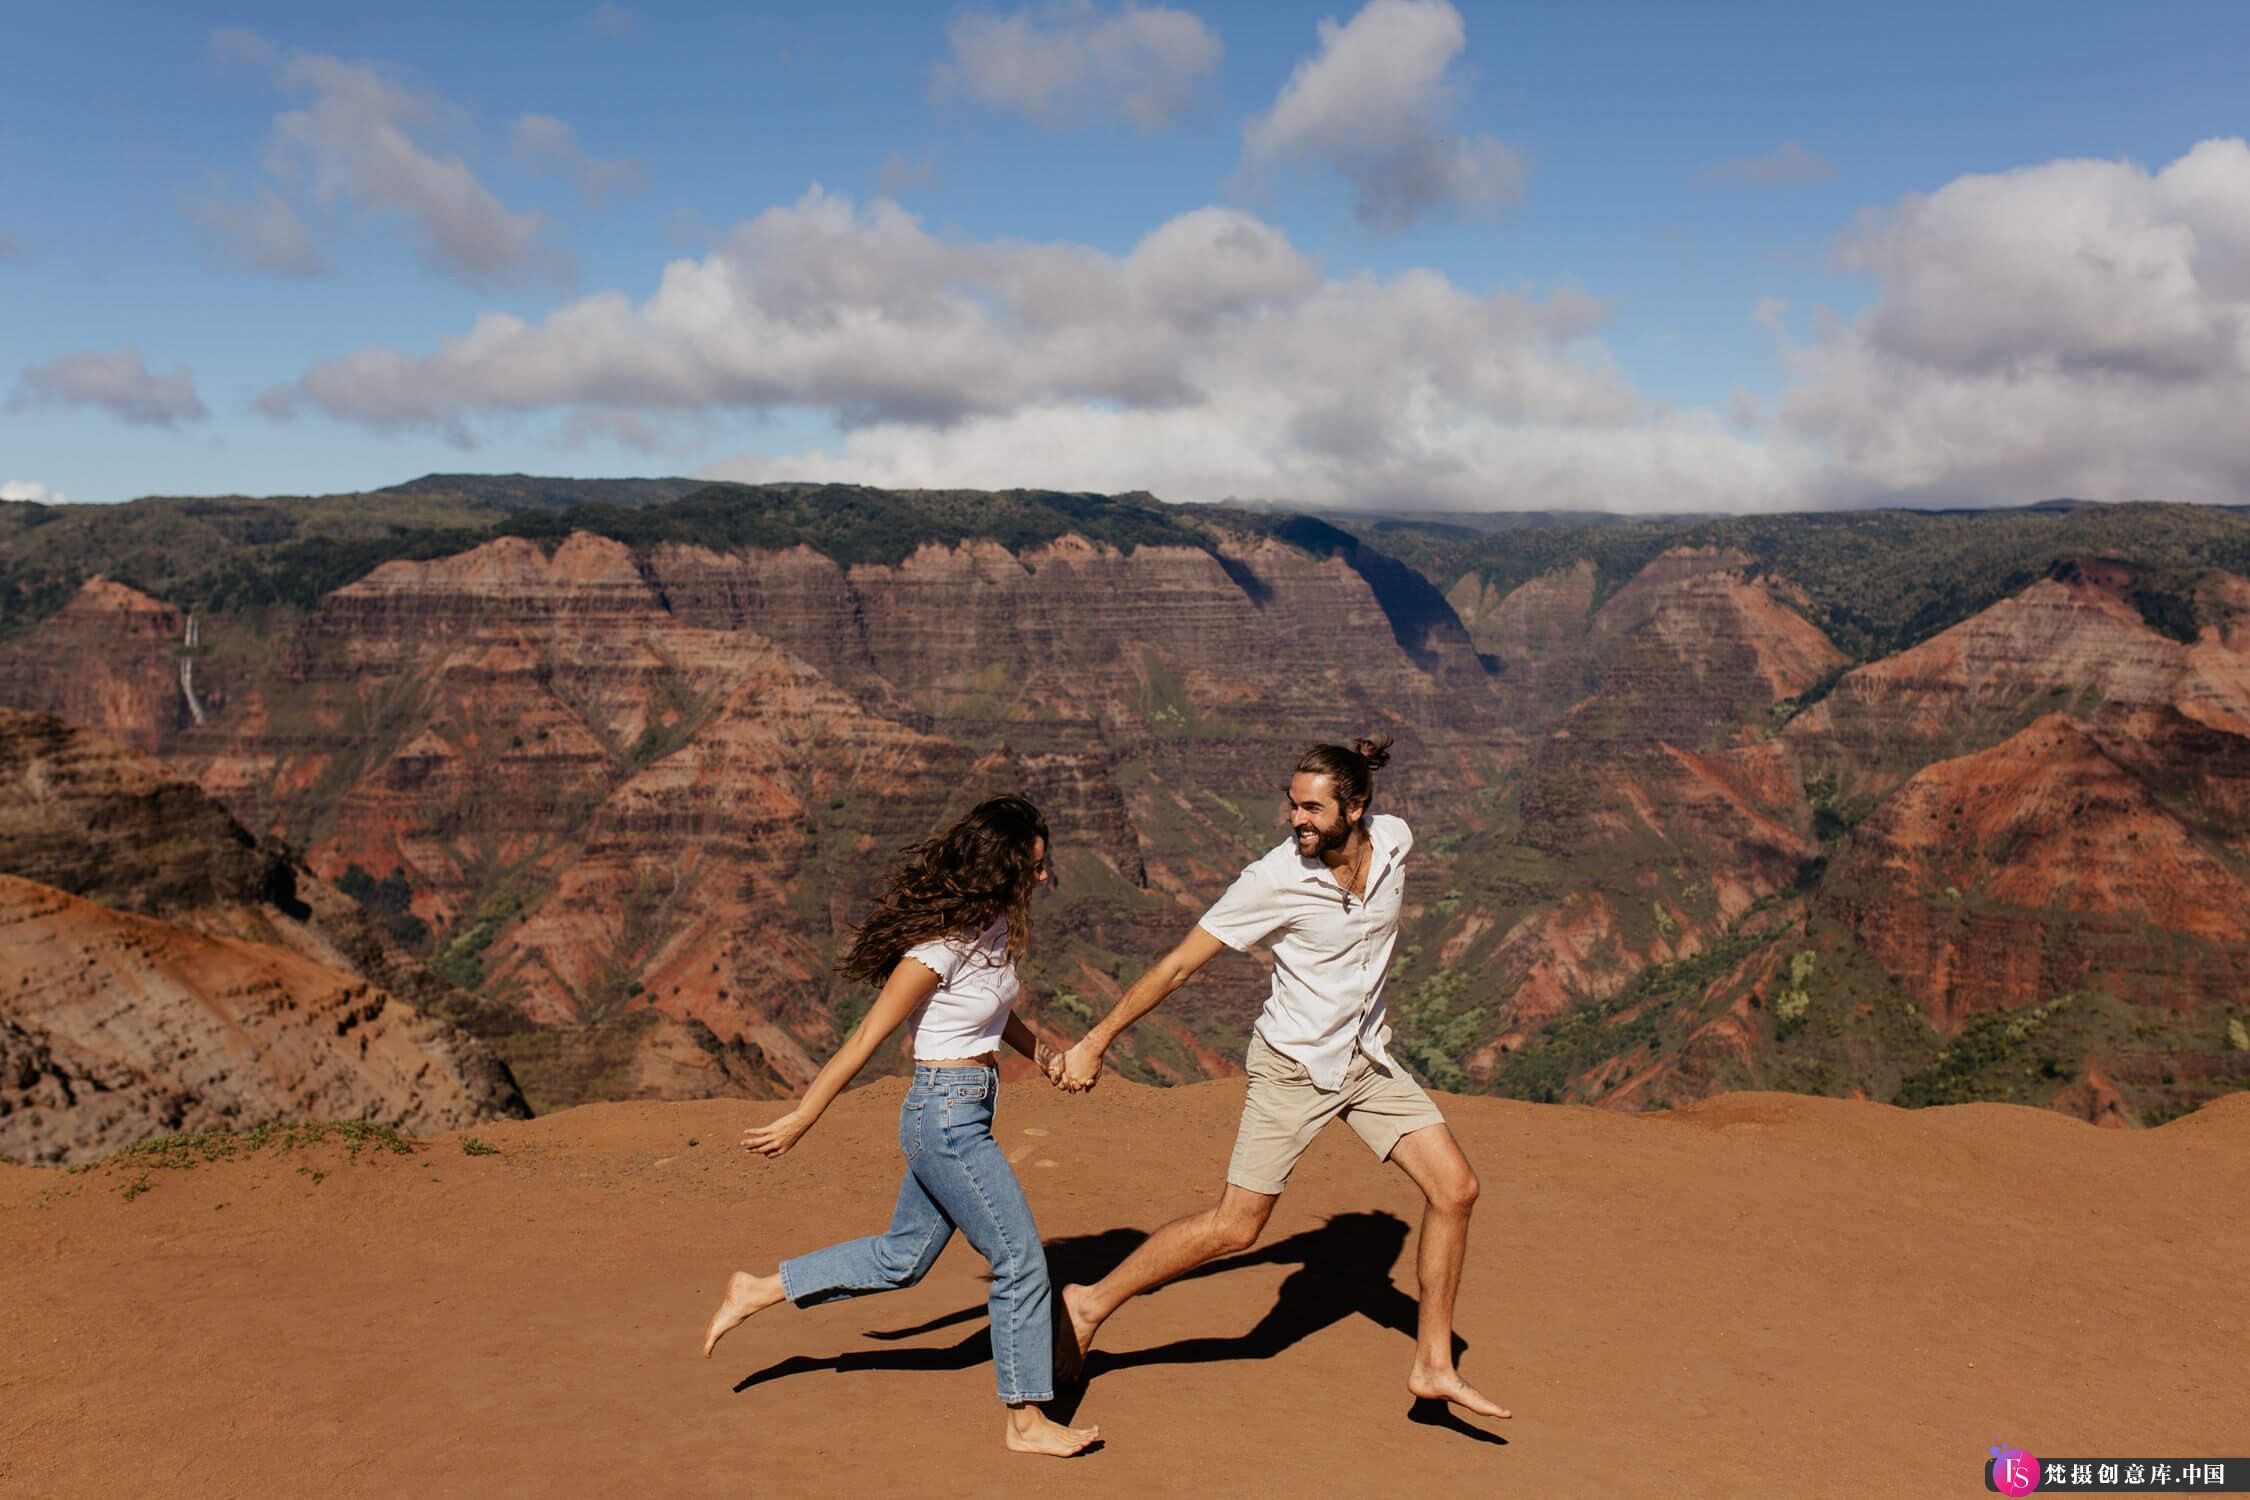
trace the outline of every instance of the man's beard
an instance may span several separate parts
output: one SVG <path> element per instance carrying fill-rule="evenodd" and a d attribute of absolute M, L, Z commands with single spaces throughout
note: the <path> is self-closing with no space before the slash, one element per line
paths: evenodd
<path fill-rule="evenodd" d="M 1306 831 L 1316 835 L 1316 844 L 1309 852 L 1305 849 L 1302 839 L 1298 838 L 1298 848 L 1301 856 L 1316 857 L 1340 850 L 1349 842 L 1353 827 L 1349 820 L 1341 818 L 1333 829 L 1325 829 L 1316 824 Z"/>

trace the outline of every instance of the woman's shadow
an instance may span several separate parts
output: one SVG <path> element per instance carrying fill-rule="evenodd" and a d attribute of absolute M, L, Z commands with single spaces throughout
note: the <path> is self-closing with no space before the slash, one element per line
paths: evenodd
<path fill-rule="evenodd" d="M 1417 1331 L 1417 1303 L 1394 1284 L 1390 1275 L 1405 1244 L 1409 1226 L 1388 1212 L 1351 1212 L 1265 1247 L 1199 1267 L 1169 1285 L 1261 1265 L 1298 1265 L 1281 1283 L 1274 1304 L 1250 1331 L 1234 1336 L 1202 1336 L 1117 1354 L 1098 1348 L 1089 1355 L 1079 1386 L 1061 1391 L 1049 1410 L 1059 1421 L 1070 1422 L 1089 1383 L 1112 1371 L 1157 1365 L 1271 1358 L 1355 1313 L 1413 1340 Z M 827 1357 L 792 1356 L 751 1374 L 734 1387 L 737 1393 L 774 1379 L 818 1371 L 966 1369 L 991 1359 L 990 1328 L 982 1328 L 958 1343 L 942 1348 L 854 1351 Z M 1098 1280 L 1146 1237 L 1139 1229 L 1121 1228 L 1054 1241 L 1047 1246 L 1051 1280 L 1055 1287 Z M 1416 1399 L 1408 1414 L 1410 1419 L 1504 1446 L 1506 1439 L 1461 1420 L 1445 1402 Z M 987 1310 L 979 1304 L 906 1328 L 869 1332 L 866 1337 L 886 1341 L 904 1340 L 983 1317 Z M 1452 1340 L 1456 1361 L 1469 1346 L 1456 1334 Z"/>

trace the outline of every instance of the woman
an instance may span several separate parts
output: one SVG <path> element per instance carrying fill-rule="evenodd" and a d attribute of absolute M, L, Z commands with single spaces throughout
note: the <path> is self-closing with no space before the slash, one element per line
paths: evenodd
<path fill-rule="evenodd" d="M 1004 1443 L 1012 1451 L 1067 1457 L 1097 1440 L 1098 1428 L 1069 1428 L 1048 1419 L 1034 1403 L 1052 1400 L 1052 1299 L 1043 1249 L 1020 1185 L 990 1131 L 1002 1039 L 1049 1072 L 1050 1054 L 1011 1010 L 1021 990 L 1014 967 L 1028 946 L 1030 896 L 1050 878 L 1045 820 L 1027 799 L 1006 795 L 980 804 L 941 837 L 909 849 L 839 967 L 846 976 L 881 984 L 874 1005 L 793 1109 L 771 1123 L 744 1132 L 745 1149 L 774 1158 L 792 1149 L 898 1025 L 913 1022 L 915 1071 L 901 1110 L 899 1138 L 908 1165 L 888 1232 L 784 1261 L 773 1276 L 736 1272 L 704 1340 L 706 1358 L 719 1338 L 752 1315 L 785 1299 L 801 1306 L 913 1285 L 922 1278 L 957 1228 L 991 1264 L 990 1316 L 998 1394 L 1007 1407 Z"/>

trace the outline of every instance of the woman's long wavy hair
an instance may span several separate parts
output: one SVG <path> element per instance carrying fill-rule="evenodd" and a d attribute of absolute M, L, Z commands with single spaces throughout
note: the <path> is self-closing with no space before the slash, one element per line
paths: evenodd
<path fill-rule="evenodd" d="M 1004 915 L 1008 928 L 1008 958 L 1016 962 L 1027 952 L 1031 929 L 1030 902 L 1038 883 L 1037 843 L 1048 838 L 1047 824 L 1036 806 L 1021 796 L 1007 795 L 981 802 L 943 834 L 904 850 L 875 906 L 858 929 L 837 967 L 845 977 L 881 985 L 910 947 L 951 936 L 975 938 Z"/>

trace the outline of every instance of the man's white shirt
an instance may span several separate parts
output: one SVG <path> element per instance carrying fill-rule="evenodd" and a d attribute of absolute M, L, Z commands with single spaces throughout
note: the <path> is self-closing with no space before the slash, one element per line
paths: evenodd
<path fill-rule="evenodd" d="M 1397 816 L 1373 815 L 1363 825 L 1371 846 L 1363 895 L 1349 895 L 1320 858 L 1300 856 L 1292 838 L 1248 866 L 1198 924 L 1215 938 L 1238 951 L 1270 939 L 1275 962 L 1271 992 L 1255 1028 L 1272 1049 L 1304 1066 L 1316 1087 L 1329 1093 L 1341 1088 L 1355 1047 L 1387 1069 L 1396 1070 L 1383 1043 L 1386 1017 L 1385 979 L 1395 946 L 1401 911 L 1405 859 L 1414 841 L 1408 825 Z"/>

